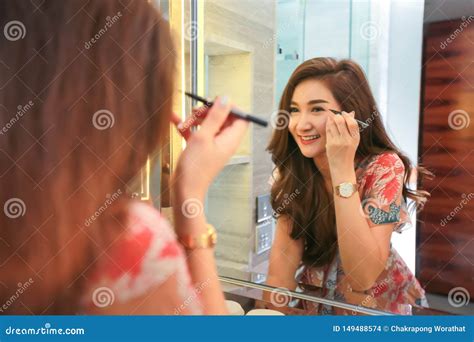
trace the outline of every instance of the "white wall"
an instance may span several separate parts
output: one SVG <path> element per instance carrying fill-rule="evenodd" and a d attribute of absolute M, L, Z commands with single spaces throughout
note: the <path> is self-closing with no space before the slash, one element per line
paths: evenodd
<path fill-rule="evenodd" d="M 399 148 L 416 164 L 418 157 L 419 116 L 422 57 L 422 44 L 424 0 L 391 0 L 390 13 L 387 82 L 387 115 L 385 119 L 385 123 L 388 131 Z M 416 253 L 416 215 L 412 215 L 413 226 L 401 234 L 394 234 L 392 240 L 394 246 L 414 273 L 415 269 Z"/>
<path fill-rule="evenodd" d="M 350 0 L 309 0 L 306 2 L 305 21 L 304 44 L 304 59 L 306 60 L 314 57 L 329 56 L 339 58 L 348 58 L 350 46 Z"/>

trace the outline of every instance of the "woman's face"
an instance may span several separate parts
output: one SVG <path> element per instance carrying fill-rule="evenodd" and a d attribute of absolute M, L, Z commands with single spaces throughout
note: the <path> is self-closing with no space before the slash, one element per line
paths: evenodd
<path fill-rule="evenodd" d="M 329 109 L 341 111 L 341 109 L 328 87 L 321 81 L 312 79 L 308 79 L 298 84 L 294 91 L 290 106 L 290 111 L 289 130 L 298 145 L 301 152 L 306 158 L 313 158 L 321 154 L 325 153 L 326 137 L 326 121 L 329 116 L 334 115 Z"/>

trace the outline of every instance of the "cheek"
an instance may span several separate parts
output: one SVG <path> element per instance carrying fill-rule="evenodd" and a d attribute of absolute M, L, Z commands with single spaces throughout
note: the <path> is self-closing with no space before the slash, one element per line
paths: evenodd
<path fill-rule="evenodd" d="M 326 117 L 319 120 L 318 121 L 316 125 L 316 128 L 321 135 L 325 135 L 326 133 L 326 129 L 327 117 Z"/>
<path fill-rule="evenodd" d="M 290 133 L 294 136 L 295 136 L 296 126 L 296 121 L 292 119 L 290 119 L 288 125 L 288 129 Z"/>

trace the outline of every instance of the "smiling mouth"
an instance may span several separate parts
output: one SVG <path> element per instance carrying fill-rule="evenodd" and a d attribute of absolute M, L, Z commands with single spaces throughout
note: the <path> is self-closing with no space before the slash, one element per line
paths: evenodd
<path fill-rule="evenodd" d="M 305 144 L 311 143 L 320 138 L 322 136 L 319 134 L 315 134 L 317 135 L 305 136 L 299 136 L 301 140 L 302 143 Z"/>

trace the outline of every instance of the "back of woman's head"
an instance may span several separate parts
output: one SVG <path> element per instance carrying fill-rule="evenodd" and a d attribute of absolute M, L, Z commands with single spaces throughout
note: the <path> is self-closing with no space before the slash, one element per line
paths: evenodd
<path fill-rule="evenodd" d="M 0 26 L 4 28 L 0 52 L 0 201 L 4 211 L 0 217 L 0 302 L 9 301 L 8 313 L 34 312 L 72 313 L 76 310 L 84 280 L 97 258 L 124 230 L 126 217 L 127 185 L 145 163 L 147 156 L 157 148 L 169 123 L 172 101 L 174 69 L 174 52 L 168 25 L 153 6 L 146 1 L 121 2 L 114 0 L 76 1 L 51 0 L 35 5 L 28 0 L 5 0 L 0 2 Z M 12 300 L 20 284 L 30 280 L 34 283 L 16 300 Z"/>

